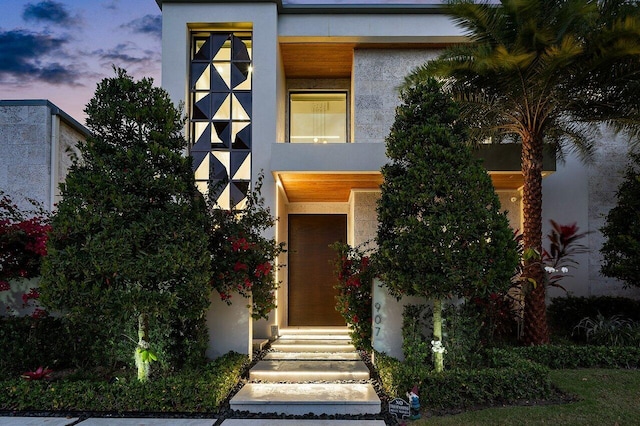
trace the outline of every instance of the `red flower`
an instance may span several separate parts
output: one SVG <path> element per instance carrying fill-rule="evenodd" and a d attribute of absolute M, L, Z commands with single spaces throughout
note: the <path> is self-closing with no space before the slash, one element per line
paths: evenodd
<path fill-rule="evenodd" d="M 242 271 L 246 271 L 248 267 L 247 265 L 238 261 L 237 261 L 234 266 L 234 271 L 237 272 Z"/>
<path fill-rule="evenodd" d="M 10 290 L 10 284 L 6 281 L 0 280 L 0 291 L 6 291 Z"/>
<path fill-rule="evenodd" d="M 48 315 L 46 311 L 47 310 L 39 309 L 41 308 L 36 308 L 31 315 L 32 318 L 37 319 L 46 317 Z"/>
<path fill-rule="evenodd" d="M 21 377 L 22 377 L 28 380 L 33 380 L 48 379 L 53 371 L 53 370 L 40 366 L 37 370 L 23 373 Z"/>
<path fill-rule="evenodd" d="M 264 262 L 266 263 L 261 264 L 256 267 L 255 276 L 259 278 L 262 274 L 262 276 L 267 276 L 270 272 L 272 267 L 270 263 L 268 262 Z"/>

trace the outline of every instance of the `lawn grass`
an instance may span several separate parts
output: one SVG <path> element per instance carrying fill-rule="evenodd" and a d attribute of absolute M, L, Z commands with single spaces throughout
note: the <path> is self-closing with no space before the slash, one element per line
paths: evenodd
<path fill-rule="evenodd" d="M 461 414 L 426 418 L 409 424 L 418 426 L 425 425 L 535 425 L 539 424 L 568 425 L 635 425 L 640 423 L 640 370 L 608 369 L 585 369 L 581 370 L 554 370 L 550 372 L 552 382 L 565 392 L 577 396 L 578 401 L 564 404 L 529 406 L 516 406 L 495 408 L 466 412 Z"/>

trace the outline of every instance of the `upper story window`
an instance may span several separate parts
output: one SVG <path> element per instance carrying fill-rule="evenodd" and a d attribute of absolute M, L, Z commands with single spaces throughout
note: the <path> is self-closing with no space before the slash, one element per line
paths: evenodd
<path fill-rule="evenodd" d="M 289 119 L 289 139 L 291 143 L 343 143 L 348 142 L 348 123 L 347 92 L 342 92 L 290 92 Z"/>

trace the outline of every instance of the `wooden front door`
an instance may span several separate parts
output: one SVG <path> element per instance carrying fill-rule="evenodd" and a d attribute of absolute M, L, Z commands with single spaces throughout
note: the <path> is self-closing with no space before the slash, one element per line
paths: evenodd
<path fill-rule="evenodd" d="M 290 326 L 344 326 L 345 322 L 341 315 L 335 310 L 337 291 L 333 288 L 337 281 L 332 263 L 336 255 L 334 250 L 328 246 L 337 241 L 346 242 L 347 219 L 346 215 L 335 215 L 288 215 L 289 235 L 288 242 L 288 322 Z"/>

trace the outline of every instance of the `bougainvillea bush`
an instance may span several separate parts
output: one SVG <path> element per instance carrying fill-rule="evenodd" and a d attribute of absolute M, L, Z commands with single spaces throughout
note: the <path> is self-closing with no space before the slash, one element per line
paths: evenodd
<path fill-rule="evenodd" d="M 276 307 L 275 294 L 278 284 L 275 275 L 278 255 L 284 251 L 284 243 L 277 243 L 274 239 L 266 238 L 262 233 L 275 225 L 275 219 L 271 214 L 269 208 L 264 206 L 264 200 L 261 194 L 263 174 L 260 174 L 253 189 L 247 194 L 247 201 L 243 208 L 222 209 L 209 199 L 210 224 L 209 228 L 209 249 L 211 253 L 211 275 L 210 284 L 218 293 L 221 299 L 231 305 L 235 294 L 247 298 L 252 297 L 251 308 L 252 318 L 267 318 L 270 312 Z"/>
<path fill-rule="evenodd" d="M 335 287 L 338 291 L 336 298 L 336 310 L 342 315 L 351 331 L 350 335 L 353 343 L 357 348 L 366 350 L 371 348 L 372 327 L 372 291 L 371 287 L 374 274 L 370 264 L 369 258 L 364 251 L 357 247 L 353 248 L 346 244 L 339 242 L 331 246 L 337 252 L 337 257 L 334 263 L 335 271 L 338 283 Z"/>
<path fill-rule="evenodd" d="M 11 283 L 23 279 L 31 279 L 39 276 L 43 256 L 47 254 L 46 245 L 48 234 L 51 228 L 49 223 L 50 219 L 48 212 L 38 203 L 34 200 L 27 200 L 31 205 L 31 209 L 21 210 L 5 192 L 0 189 L 0 291 L 11 291 Z M 33 287 L 29 292 L 22 295 L 23 307 L 36 306 L 31 315 L 37 318 L 46 315 L 46 312 L 36 304 L 40 294 Z"/>

